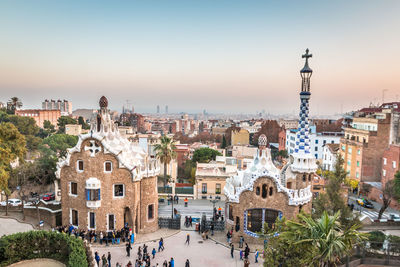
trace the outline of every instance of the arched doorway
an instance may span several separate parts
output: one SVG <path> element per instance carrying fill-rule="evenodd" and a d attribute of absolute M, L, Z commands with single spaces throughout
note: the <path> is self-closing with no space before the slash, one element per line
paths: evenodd
<path fill-rule="evenodd" d="M 131 227 L 133 226 L 132 215 L 131 211 L 129 207 L 125 207 L 124 212 L 124 226 L 127 225 L 129 226 L 127 227 Z"/>

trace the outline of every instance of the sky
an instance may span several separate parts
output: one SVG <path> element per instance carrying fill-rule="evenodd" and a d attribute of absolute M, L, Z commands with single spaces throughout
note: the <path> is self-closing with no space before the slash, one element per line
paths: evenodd
<path fill-rule="evenodd" d="M 309 65 L 314 71 L 311 81 L 310 114 L 331 114 L 353 110 L 382 101 L 382 90 L 386 89 L 384 97 L 385 102 L 400 100 L 400 1 L 394 0 L 371 1 L 365 0 L 341 1 L 237 1 L 233 0 L 195 1 L 72 1 L 26 1 L 0 0 L 0 101 L 5 102 L 13 96 L 19 97 L 26 108 L 40 108 L 43 99 L 66 99 L 72 101 L 73 108 L 98 108 L 98 98 L 105 94 L 111 109 L 121 110 L 128 99 L 137 112 L 155 112 L 158 104 L 162 111 L 167 104 L 170 112 L 202 112 L 235 114 L 252 113 L 263 110 L 273 114 L 297 114 L 299 109 L 299 94 L 301 82 L 299 71 L 305 63 L 301 56 L 308 47 L 313 55 Z"/>

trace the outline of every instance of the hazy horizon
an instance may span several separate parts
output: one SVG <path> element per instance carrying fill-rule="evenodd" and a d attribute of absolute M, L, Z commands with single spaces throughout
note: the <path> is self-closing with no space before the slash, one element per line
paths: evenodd
<path fill-rule="evenodd" d="M 297 114 L 299 109 L 300 71 L 304 63 L 301 57 L 307 47 L 313 55 L 309 65 L 314 71 L 311 81 L 311 115 L 320 114 L 325 115 L 354 110 L 382 101 L 382 90 L 386 89 L 385 102 L 399 100 L 400 90 L 400 16 L 400 1 L 274 1 L 269 3 L 265 1 L 36 1 L 0 1 L 0 79 L 1 103 L 16 95 L 21 99 L 25 108 L 40 108 L 43 99 L 66 99 L 72 102 L 74 108 L 97 108 L 99 96 L 106 95 L 112 109 L 120 111 L 128 99 L 138 112 L 154 113 L 158 104 L 162 113 L 168 104 L 170 113 L 185 112 L 202 112 L 234 114 L 244 113 L 251 114 L 261 110 L 273 114 Z"/>

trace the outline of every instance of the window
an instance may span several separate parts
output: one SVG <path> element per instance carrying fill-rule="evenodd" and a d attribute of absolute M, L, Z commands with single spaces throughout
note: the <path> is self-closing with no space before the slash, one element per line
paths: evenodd
<path fill-rule="evenodd" d="M 70 195 L 72 195 L 77 196 L 78 192 L 77 187 L 77 183 L 75 182 L 70 182 Z"/>
<path fill-rule="evenodd" d="M 309 174 L 308 180 L 311 181 L 312 179 L 312 174 Z"/>
<path fill-rule="evenodd" d="M 352 148 L 348 148 L 348 153 L 351 154 L 352 152 Z"/>
<path fill-rule="evenodd" d="M 260 195 L 260 187 L 258 187 L 260 186 L 256 187 L 256 195 Z"/>
<path fill-rule="evenodd" d="M 107 160 L 104 164 L 104 172 L 108 173 L 112 172 L 112 162 L 108 161 Z"/>
<path fill-rule="evenodd" d="M 303 182 L 307 181 L 306 180 L 306 175 L 304 173 L 302 177 Z"/>
<path fill-rule="evenodd" d="M 387 159 L 385 158 L 383 158 L 383 164 L 386 165 L 387 163 Z"/>
<path fill-rule="evenodd" d="M 318 158 L 318 154 L 316 154 L 314 155 L 317 160 Z"/>
<path fill-rule="evenodd" d="M 326 144 L 326 140 L 323 140 L 323 144 L 325 145 Z"/>
<path fill-rule="evenodd" d="M 124 189 L 124 185 L 122 184 L 115 184 L 114 187 L 114 197 L 124 197 L 125 190 Z"/>
<path fill-rule="evenodd" d="M 361 166 L 360 165 L 360 162 L 358 160 L 357 162 L 357 167 Z"/>
<path fill-rule="evenodd" d="M 75 226 L 78 226 L 78 211 L 76 210 L 71 210 L 71 224 Z"/>
<path fill-rule="evenodd" d="M 247 211 L 247 230 L 255 233 L 261 231 L 263 223 L 262 212 L 264 210 L 260 209 L 251 209 Z"/>
<path fill-rule="evenodd" d="M 101 200 L 100 197 L 100 189 L 86 189 L 86 200 L 89 201 L 97 201 Z"/>
<path fill-rule="evenodd" d="M 392 162 L 392 166 L 394 169 L 398 166 L 396 166 L 396 161 L 394 161 Z"/>
<path fill-rule="evenodd" d="M 383 169 L 382 172 L 382 174 L 385 178 L 386 174 L 386 170 Z"/>
<path fill-rule="evenodd" d="M 349 167 L 351 165 L 351 161 L 349 159 L 347 163 L 348 165 Z"/>
<path fill-rule="evenodd" d="M 334 144 L 334 140 L 333 141 L 332 139 L 331 144 Z"/>
<path fill-rule="evenodd" d="M 113 214 L 109 214 L 108 217 L 108 230 L 114 230 L 115 228 L 115 216 Z"/>
<path fill-rule="evenodd" d="M 287 188 L 290 189 L 291 189 L 292 185 L 292 183 L 290 182 L 287 183 Z"/>
<path fill-rule="evenodd" d="M 216 186 L 215 193 L 217 194 L 221 194 L 221 184 L 217 183 Z"/>
<path fill-rule="evenodd" d="M 359 178 L 359 172 L 356 172 L 356 178 Z"/>
<path fill-rule="evenodd" d="M 358 156 L 359 155 L 360 155 L 361 152 L 359 148 L 357 151 Z"/>
<path fill-rule="evenodd" d="M 273 187 L 270 187 L 269 190 L 269 196 L 272 196 L 273 192 Z"/>
<path fill-rule="evenodd" d="M 342 151 L 345 151 L 345 145 L 342 145 Z"/>
<path fill-rule="evenodd" d="M 202 194 L 206 194 L 207 192 L 207 183 L 202 183 Z"/>
<path fill-rule="evenodd" d="M 96 228 L 95 221 L 95 213 L 93 212 L 89 212 L 89 227 L 90 229 L 94 229 Z"/>
<path fill-rule="evenodd" d="M 84 168 L 84 165 L 83 160 L 78 160 L 77 163 L 77 168 L 78 172 L 83 172 Z"/>
<path fill-rule="evenodd" d="M 154 218 L 154 204 L 150 204 L 152 205 L 148 205 L 148 220 L 150 220 Z"/>
<path fill-rule="evenodd" d="M 264 184 L 262 186 L 262 198 L 266 198 L 267 196 L 267 186 L 268 185 Z"/>
<path fill-rule="evenodd" d="M 315 142 L 315 144 L 318 144 L 318 139 L 316 139 Z"/>
<path fill-rule="evenodd" d="M 318 147 L 315 147 L 315 151 L 318 151 Z"/>

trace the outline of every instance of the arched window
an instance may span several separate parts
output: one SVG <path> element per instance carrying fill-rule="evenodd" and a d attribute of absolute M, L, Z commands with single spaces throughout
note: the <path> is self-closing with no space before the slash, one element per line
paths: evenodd
<path fill-rule="evenodd" d="M 303 179 L 302 177 L 304 183 L 306 180 L 306 176 L 307 175 L 303 174 Z"/>
<path fill-rule="evenodd" d="M 269 190 L 269 196 L 272 196 L 273 192 L 273 187 L 270 187 Z"/>
<path fill-rule="evenodd" d="M 309 174 L 309 181 L 313 180 L 312 179 L 312 174 Z"/>
<path fill-rule="evenodd" d="M 268 185 L 264 184 L 262 186 L 262 198 L 266 198 L 267 196 L 267 192 L 268 194 L 267 190 L 267 186 Z"/>
<path fill-rule="evenodd" d="M 260 195 L 260 188 L 258 185 L 256 188 L 256 195 Z"/>

